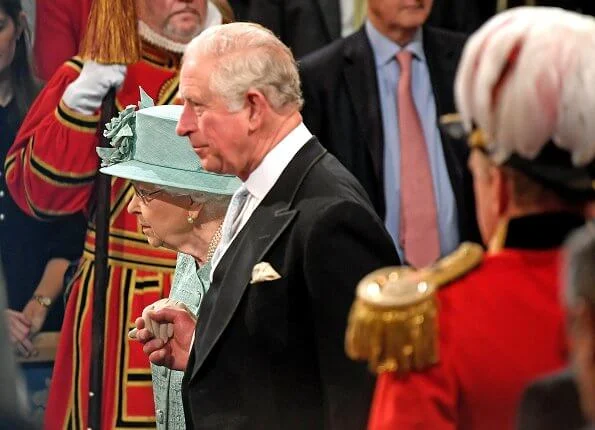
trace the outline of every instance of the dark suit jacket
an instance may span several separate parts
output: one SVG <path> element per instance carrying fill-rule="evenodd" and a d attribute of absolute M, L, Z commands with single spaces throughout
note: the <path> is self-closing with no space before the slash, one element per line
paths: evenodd
<path fill-rule="evenodd" d="M 356 176 L 368 193 L 380 217 L 385 217 L 385 202 L 383 182 L 383 166 L 384 140 L 378 88 L 373 51 L 364 28 L 353 35 L 340 40 L 300 60 L 300 69 L 305 104 L 302 112 L 305 123 L 327 149 Z M 424 28 L 423 41 L 436 103 L 438 115 L 455 112 L 453 90 L 454 77 L 465 39 L 464 35 L 443 30 Z M 445 158 L 457 205 L 459 230 L 462 240 L 480 240 L 475 218 L 474 202 L 471 178 L 466 165 L 469 150 L 465 142 L 453 140 L 442 134 Z"/>
<path fill-rule="evenodd" d="M 435 0 L 429 17 L 426 24 L 444 29 L 466 33 L 470 33 L 476 30 L 493 12 L 490 9 L 490 15 L 486 16 L 485 12 L 486 6 L 490 2 L 487 0 Z"/>
<path fill-rule="evenodd" d="M 324 46 L 341 36 L 341 17 L 339 0 L 251 0 L 249 11 L 249 20 L 260 24 L 272 30 L 286 45 L 290 47 L 295 57 L 299 58 Z"/>
<path fill-rule="evenodd" d="M 518 421 L 518 430 L 577 430 L 586 427 L 586 422 L 581 412 L 580 408 L 578 391 L 572 375 L 568 370 L 539 380 L 529 386 L 524 393 L 519 410 Z"/>
<path fill-rule="evenodd" d="M 364 275 L 380 267 L 399 263 L 392 241 L 374 211 L 362 188 L 348 171 L 313 138 L 296 155 L 223 256 L 214 272 L 213 281 L 202 306 L 193 349 L 183 385 L 188 428 L 203 429 L 315 429 L 360 430 L 365 428 L 373 389 L 374 379 L 363 364 L 350 361 L 344 354 L 344 337 L 348 313 L 354 297 L 355 286 Z M 259 262 L 269 262 L 282 279 L 250 285 L 252 268 Z"/>

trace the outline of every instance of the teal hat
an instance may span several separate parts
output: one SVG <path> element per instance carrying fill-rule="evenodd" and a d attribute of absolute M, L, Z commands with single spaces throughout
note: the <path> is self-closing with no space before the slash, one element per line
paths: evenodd
<path fill-rule="evenodd" d="M 141 99 L 138 112 L 135 105 L 128 106 L 105 127 L 104 135 L 110 139 L 112 148 L 97 148 L 97 152 L 102 161 L 100 171 L 105 174 L 152 184 L 173 187 L 180 189 L 201 191 L 214 194 L 232 195 L 240 185 L 240 181 L 236 176 L 212 173 L 203 169 L 199 158 L 193 150 L 188 138 L 176 135 L 176 126 L 184 107 L 177 105 L 154 106 L 153 100 L 141 89 Z"/>

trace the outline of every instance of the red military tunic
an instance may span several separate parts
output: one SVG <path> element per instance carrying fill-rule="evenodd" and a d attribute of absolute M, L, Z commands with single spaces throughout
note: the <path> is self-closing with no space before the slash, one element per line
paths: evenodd
<path fill-rule="evenodd" d="M 411 373 L 399 380 L 394 373 L 382 373 L 378 379 L 369 422 L 369 430 L 451 430 L 505 430 L 514 428 L 516 412 L 524 386 L 538 376 L 565 366 L 567 360 L 563 313 L 560 301 L 559 273 L 560 245 L 570 230 L 581 225 L 585 220 L 572 215 L 554 215 L 550 214 L 517 219 L 510 222 L 505 247 L 502 251 L 486 256 L 482 264 L 462 278 L 441 288 L 438 294 L 439 304 L 439 328 L 440 362 L 423 373 Z"/>
<path fill-rule="evenodd" d="M 45 423 L 47 429 L 87 428 L 88 389 L 91 359 L 103 361 L 103 379 L 102 417 L 104 429 L 155 426 L 150 365 L 139 343 L 128 340 L 127 333 L 144 308 L 158 299 L 168 296 L 175 264 L 175 252 L 149 246 L 135 216 L 128 213 L 126 207 L 134 192 L 130 182 L 119 178 L 112 178 L 109 250 L 109 282 L 107 295 L 104 357 L 91 357 L 91 332 L 94 267 L 94 225 L 89 223 L 84 252 L 69 297 L 48 400 Z M 60 101 L 65 88 L 78 77 L 83 63 L 75 57 L 61 66 L 32 106 L 7 157 L 6 164 L 7 185 L 19 206 L 31 215 L 43 219 L 83 211 L 89 212 L 93 202 L 94 180 L 100 163 L 95 148 L 99 145 L 96 135 L 99 117 L 83 115 L 71 110 Z M 139 85 L 160 105 L 173 102 L 178 90 L 179 56 L 144 44 L 142 60 L 128 67 L 126 78 L 117 96 L 118 109 L 139 102 Z"/>

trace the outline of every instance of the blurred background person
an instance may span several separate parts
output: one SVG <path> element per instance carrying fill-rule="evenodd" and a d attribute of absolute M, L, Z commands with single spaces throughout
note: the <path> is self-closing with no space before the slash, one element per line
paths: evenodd
<path fill-rule="evenodd" d="M 590 428 L 595 428 L 595 263 L 595 230 L 593 224 L 589 224 L 584 228 L 576 232 L 567 243 L 566 268 L 565 278 L 566 284 L 566 301 L 568 317 L 568 332 L 571 350 L 572 366 L 574 370 L 574 376 L 579 390 L 580 406 L 584 417 L 589 424 Z M 577 419 L 575 414 L 567 419 Z"/>
<path fill-rule="evenodd" d="M 529 385 L 524 391 L 518 412 L 517 430 L 585 430 L 586 420 L 581 410 L 578 390 L 576 382 L 576 376 L 572 370 L 567 369 L 560 372 L 540 378 Z M 579 229 L 573 236 L 585 233 L 584 229 Z M 592 260 L 587 263 L 592 266 Z"/>
<path fill-rule="evenodd" d="M 26 391 L 25 386 L 15 361 L 15 357 L 11 348 L 3 348 L 0 352 L 0 429 L 4 430 L 23 429 L 33 429 L 37 428 L 27 419 L 29 411 L 27 406 Z M 0 312 L 4 312 L 7 304 L 6 299 L 6 285 L 2 272 L 2 265 L 0 261 Z M 9 335 L 6 324 L 0 325 L 0 344 L 5 345 L 9 344 Z"/>
<path fill-rule="evenodd" d="M 398 249 L 400 260 L 419 268 L 453 251 L 463 239 L 480 241 L 474 214 L 471 179 L 465 167 L 469 151 L 465 142 L 451 139 L 438 128 L 438 116 L 454 111 L 453 85 L 455 72 L 466 38 L 464 34 L 433 28 L 425 24 L 434 4 L 433 0 L 420 0 L 414 8 L 409 0 L 368 0 L 367 21 L 360 30 L 302 59 L 300 65 L 304 102 L 302 113 L 305 124 L 320 141 L 363 185 Z"/>
<path fill-rule="evenodd" d="M 136 114 L 135 134 L 141 136 L 135 143 L 134 155 L 129 161 L 113 162 L 106 158 L 107 167 L 100 170 L 104 173 L 131 180 L 135 193 L 128 206 L 128 212 L 137 217 L 149 244 L 156 247 L 162 246 L 178 252 L 178 256 L 172 288 L 167 303 L 183 302 L 195 318 L 198 314 L 200 305 L 209 287 L 210 260 L 220 240 L 222 224 L 231 196 L 241 183 L 235 176 L 207 173 L 203 171 L 200 162 L 186 138 L 177 136 L 175 129 L 183 108 L 179 106 L 157 106 L 139 110 Z M 184 413 L 181 396 L 183 372 L 172 370 L 162 366 L 152 365 L 152 377 L 157 429 L 185 429 Z M 167 155 L 160 158 L 159 165 L 142 161 L 165 151 Z M 160 332 L 155 329 L 154 334 L 159 338 Z M 163 305 L 165 299 L 156 303 Z M 155 303 L 147 308 L 154 309 Z"/>
<path fill-rule="evenodd" d="M 3 264 L 7 288 L 8 309 L 5 314 L 11 342 L 21 355 L 27 357 L 36 353 L 31 339 L 40 331 L 60 331 L 64 312 L 62 294 L 65 274 L 70 263 L 81 257 L 86 220 L 82 214 L 72 215 L 56 222 L 45 222 L 29 217 L 18 206 L 7 190 L 4 161 L 21 123 L 40 88 L 39 84 L 34 76 L 34 69 L 30 60 L 30 37 L 27 21 L 19 0 L 0 0 L 0 157 L 1 163 L 0 174 L 0 257 Z M 23 366 L 32 398 L 36 392 L 47 390 L 45 380 L 50 378 L 52 365 L 45 363 Z M 35 410 L 34 413 L 41 413 L 44 405 L 39 405 L 41 410 Z M 9 161 L 5 169 L 11 169 Z"/>
<path fill-rule="evenodd" d="M 49 394 L 46 422 L 56 427 L 64 426 L 69 422 L 74 426 L 87 427 L 92 342 L 91 338 L 95 240 L 94 210 L 95 204 L 94 186 L 99 163 L 96 152 L 99 111 L 103 98 L 112 87 L 117 88 L 116 107 L 122 109 L 137 102 L 139 85 L 159 104 L 177 103 L 179 67 L 185 44 L 206 27 L 221 23 L 222 17 L 216 6 L 203 0 L 135 0 L 141 46 L 141 59 L 128 66 L 82 62 L 80 58 L 70 59 L 59 68 L 37 98 L 25 118 L 7 158 L 6 181 L 13 197 L 21 209 L 36 218 L 55 219 L 82 211 L 90 218 L 83 255 L 70 291 Z M 105 428 L 122 427 L 155 426 L 152 389 L 149 363 L 138 344 L 127 339 L 125 327 L 133 322 L 146 306 L 169 294 L 176 258 L 172 251 L 148 246 L 135 216 L 126 212 L 126 206 L 135 191 L 128 180 L 114 178 L 112 182 L 110 232 L 108 248 L 109 280 L 107 293 L 106 320 L 105 358 L 102 363 L 104 387 L 101 402 L 101 416 Z"/>
<path fill-rule="evenodd" d="M 568 234 L 585 223 L 584 207 L 595 199 L 592 183 L 595 154 L 595 129 L 590 121 L 583 121 L 595 107 L 595 98 L 589 89 L 595 81 L 592 52 L 595 47 L 595 20 L 577 14 L 551 8 L 517 8 L 493 18 L 474 35 L 466 45 L 457 75 L 455 87 L 457 106 L 472 149 L 469 166 L 473 174 L 479 227 L 489 251 L 480 264 L 468 266 L 459 279 L 440 288 L 437 294 L 439 309 L 439 362 L 422 372 L 386 372 L 379 376 L 369 424 L 369 429 L 462 429 L 501 430 L 513 428 L 522 390 L 533 378 L 563 368 L 567 363 L 567 349 L 559 284 L 561 246 Z M 559 58 L 573 58 L 570 63 Z"/>
<path fill-rule="evenodd" d="M 573 233 L 566 244 L 564 276 L 568 335 L 571 355 L 572 370 L 534 382 L 526 391 L 519 413 L 519 430 L 552 430 L 563 429 L 567 430 L 592 429 L 595 422 L 595 226 L 591 223 Z"/>

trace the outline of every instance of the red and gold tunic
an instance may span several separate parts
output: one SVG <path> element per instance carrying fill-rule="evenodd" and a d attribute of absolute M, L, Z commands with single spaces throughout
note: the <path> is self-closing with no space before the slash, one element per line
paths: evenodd
<path fill-rule="evenodd" d="M 547 214 L 514 219 L 510 222 L 504 250 L 487 256 L 481 265 L 450 285 L 442 286 L 438 293 L 440 362 L 424 372 L 412 372 L 401 378 L 393 373 L 383 373 L 378 378 L 369 424 L 369 430 L 505 430 L 515 428 L 516 413 L 523 389 L 538 376 L 565 367 L 567 360 L 564 321 L 559 289 L 560 247 L 564 239 L 571 230 L 580 226 L 585 220 L 573 215 Z"/>
<path fill-rule="evenodd" d="M 69 297 L 49 395 L 45 420 L 47 429 L 87 429 L 88 391 L 91 359 L 103 361 L 102 423 L 104 429 L 155 427 L 150 364 L 139 343 L 128 340 L 127 333 L 144 308 L 158 299 L 168 296 L 175 264 L 175 252 L 149 246 L 135 216 L 128 213 L 126 207 L 134 192 L 129 181 L 112 178 L 109 250 L 109 278 L 106 308 L 105 349 L 103 357 L 91 357 L 91 339 L 95 233 L 93 223 L 89 223 L 85 248 Z M 83 63 L 75 57 L 61 66 L 32 106 L 6 159 L 6 180 L 11 193 L 20 207 L 32 216 L 43 219 L 84 211 L 91 214 L 94 201 L 94 181 L 100 163 L 94 148 L 98 147 L 97 131 L 99 115 L 88 116 L 77 113 L 60 102 L 66 87 L 78 77 Z M 139 85 L 159 104 L 173 103 L 177 94 L 180 56 L 144 44 L 142 61 L 129 66 L 123 86 L 117 95 L 117 109 L 139 102 Z"/>

